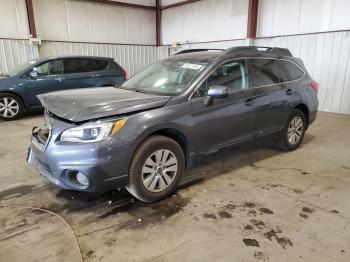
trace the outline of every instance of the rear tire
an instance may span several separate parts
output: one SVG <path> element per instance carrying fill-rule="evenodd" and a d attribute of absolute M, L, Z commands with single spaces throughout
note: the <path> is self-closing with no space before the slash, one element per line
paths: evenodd
<path fill-rule="evenodd" d="M 291 113 L 281 133 L 281 135 L 277 143 L 280 149 L 284 150 L 285 151 L 292 151 L 299 147 L 303 140 L 306 128 L 306 119 L 305 115 L 302 111 L 298 109 L 294 109 Z"/>
<path fill-rule="evenodd" d="M 171 194 L 175 189 L 185 169 L 185 157 L 181 146 L 175 141 L 167 137 L 158 135 L 154 135 L 141 144 L 133 156 L 129 170 L 129 183 L 126 188 L 131 194 L 140 200 L 146 202 L 153 202 L 164 198 Z"/>
<path fill-rule="evenodd" d="M 24 111 L 24 105 L 22 101 L 18 96 L 11 93 L 0 93 L 0 119 L 7 121 L 10 121 L 18 119 L 23 113 Z"/>

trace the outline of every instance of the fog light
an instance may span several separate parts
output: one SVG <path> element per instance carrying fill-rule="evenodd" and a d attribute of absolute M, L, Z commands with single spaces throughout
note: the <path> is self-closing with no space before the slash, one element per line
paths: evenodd
<path fill-rule="evenodd" d="M 89 184 L 89 180 L 87 176 L 81 172 L 73 170 L 68 170 L 67 172 L 67 176 L 68 180 L 73 187 L 80 189 L 84 189 L 88 188 Z"/>
<path fill-rule="evenodd" d="M 81 184 L 82 186 L 87 187 L 88 187 L 89 183 L 89 182 L 88 178 L 83 174 L 84 173 L 78 172 L 76 176 L 76 178 L 77 182 Z"/>

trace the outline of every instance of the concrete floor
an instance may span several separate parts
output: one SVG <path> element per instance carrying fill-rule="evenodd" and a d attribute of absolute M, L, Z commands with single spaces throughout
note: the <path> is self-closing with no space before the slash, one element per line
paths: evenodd
<path fill-rule="evenodd" d="M 308 131 L 303 144 L 299 150 L 289 153 L 283 153 L 268 145 L 254 146 L 240 152 L 233 153 L 194 170 L 192 174 L 204 178 L 183 186 L 172 196 L 158 203 L 146 204 L 134 200 L 123 190 L 97 196 L 60 190 L 41 177 L 25 162 L 26 150 L 29 143 L 31 127 L 43 121 L 41 115 L 27 117 L 17 122 L 0 122 L 0 228 L 0 256 L 2 261 L 81 261 L 80 253 L 70 228 L 55 214 L 26 208 L 5 206 L 31 206 L 49 210 L 62 216 L 73 229 L 85 261 L 276 261 L 350 261 L 350 116 L 320 113 L 317 121 Z"/>

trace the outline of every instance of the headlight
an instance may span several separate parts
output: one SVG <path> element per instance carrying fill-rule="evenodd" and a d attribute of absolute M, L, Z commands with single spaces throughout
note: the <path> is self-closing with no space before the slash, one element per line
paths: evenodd
<path fill-rule="evenodd" d="M 101 141 L 105 139 L 110 135 L 117 132 L 126 122 L 128 118 L 124 118 L 119 120 L 115 122 L 108 122 L 94 123 L 84 124 L 80 126 L 71 128 L 64 131 L 61 135 L 60 141 L 67 142 L 88 143 L 97 142 Z"/>

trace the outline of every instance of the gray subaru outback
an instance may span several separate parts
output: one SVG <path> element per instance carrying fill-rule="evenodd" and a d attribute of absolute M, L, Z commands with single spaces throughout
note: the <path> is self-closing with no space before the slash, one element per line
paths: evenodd
<path fill-rule="evenodd" d="M 38 172 L 60 187 L 72 190 L 99 192 L 123 187 L 140 200 L 151 202 L 165 197 L 172 193 L 187 169 L 194 168 L 201 156 L 262 137 L 272 137 L 283 151 L 295 150 L 301 143 L 308 127 L 316 118 L 318 103 L 317 97 L 318 85 L 309 75 L 300 59 L 293 57 L 289 50 L 281 48 L 235 47 L 225 50 L 188 50 L 153 64 L 127 81 L 119 88 L 93 88 L 81 90 L 62 91 L 39 95 L 39 99 L 46 110 L 45 123 L 42 128 L 34 127 L 32 133 L 32 142 L 28 151 L 28 162 L 36 168 Z"/>

